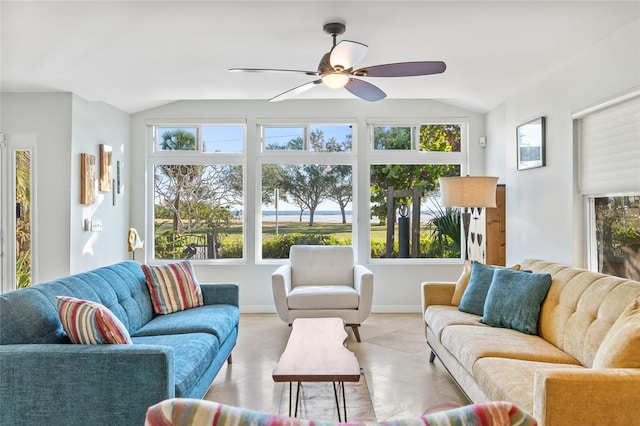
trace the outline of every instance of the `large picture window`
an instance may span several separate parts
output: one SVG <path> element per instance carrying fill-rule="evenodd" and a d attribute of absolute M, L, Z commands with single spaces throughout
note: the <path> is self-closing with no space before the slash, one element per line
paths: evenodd
<path fill-rule="evenodd" d="M 266 125 L 262 127 L 264 157 L 261 166 L 261 258 L 266 259 L 287 259 L 291 244 L 352 245 L 352 215 L 354 188 L 353 175 L 353 163 L 356 159 L 352 154 L 353 126 L 349 124 L 306 124 L 297 126 L 285 125 Z"/>
<path fill-rule="evenodd" d="M 459 123 L 426 124 L 419 123 L 411 125 L 383 125 L 375 124 L 371 126 L 373 156 L 369 169 L 370 174 L 371 214 L 370 239 L 371 258 L 461 258 L 461 227 L 459 210 L 440 206 L 438 200 L 439 192 L 438 177 L 459 176 L 464 157 L 462 153 L 466 137 L 466 125 Z"/>
<path fill-rule="evenodd" d="M 243 153 L 244 149 L 244 125 L 201 125 L 186 127 L 157 126 L 154 130 L 154 146 L 156 150 L 152 156 L 153 184 L 153 258 L 158 259 L 176 259 L 209 260 L 244 258 L 243 220 L 244 190 L 244 156 L 219 156 L 215 154 Z"/>
<path fill-rule="evenodd" d="M 175 120 L 149 125 L 150 144 L 147 167 L 150 172 L 148 191 L 149 214 L 147 232 L 153 230 L 153 238 L 148 238 L 145 247 L 151 260 L 189 259 L 201 262 L 221 262 L 247 259 L 247 250 L 255 251 L 255 261 L 278 261 L 288 258 L 290 247 L 295 244 L 354 245 L 368 244 L 370 258 L 391 261 L 402 259 L 460 259 L 461 229 L 459 210 L 439 206 L 438 177 L 463 175 L 466 162 L 467 123 L 449 120 L 439 122 L 394 120 L 368 123 L 359 139 L 355 122 L 278 121 L 267 119 L 257 124 L 253 145 L 248 145 L 245 123 L 186 123 Z M 248 219 L 255 225 L 255 232 L 250 238 L 245 233 Z"/>

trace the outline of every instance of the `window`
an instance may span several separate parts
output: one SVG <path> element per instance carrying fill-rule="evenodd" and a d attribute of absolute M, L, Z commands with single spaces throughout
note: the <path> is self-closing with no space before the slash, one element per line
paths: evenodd
<path fill-rule="evenodd" d="M 180 259 L 203 260 L 244 258 L 243 215 L 245 126 L 238 124 L 207 125 L 188 126 L 153 126 L 154 153 L 150 155 L 151 167 L 153 171 L 153 187 L 152 191 L 153 255 L 154 259 Z"/>
<path fill-rule="evenodd" d="M 255 135 L 260 137 L 259 144 L 248 146 L 245 123 L 208 123 L 173 120 L 149 124 L 148 168 L 149 172 L 148 229 L 153 229 L 153 238 L 148 237 L 146 246 L 151 257 L 158 260 L 188 259 L 222 263 L 247 258 L 247 249 L 254 250 L 256 260 L 274 261 L 288 258 L 290 246 L 296 244 L 357 245 L 356 237 L 369 239 L 371 259 L 460 259 L 461 228 L 459 211 L 439 207 L 438 178 L 442 176 L 457 176 L 466 171 L 467 123 L 456 120 L 433 122 L 414 120 L 387 120 L 370 122 L 360 139 L 354 122 L 300 120 L 286 121 L 263 119 L 258 122 Z M 245 236 L 247 218 L 255 222 L 255 239 Z M 247 183 L 247 173 L 253 178 Z M 256 157 L 248 159 L 248 152 Z"/>
<path fill-rule="evenodd" d="M 349 124 L 307 124 L 295 126 L 271 124 L 261 126 L 264 154 L 261 159 L 261 250 L 261 259 L 288 259 L 289 247 L 294 244 L 342 244 L 347 245 L 352 243 L 352 206 L 354 190 L 353 169 L 355 158 L 352 154 L 353 126 Z"/>
<path fill-rule="evenodd" d="M 595 238 L 598 272 L 604 273 L 636 280 L 640 279 L 640 195 L 632 196 L 596 197 L 592 199 L 595 223 Z"/>
<path fill-rule="evenodd" d="M 388 125 L 375 123 L 370 126 L 373 152 L 369 167 L 371 213 L 370 240 L 371 258 L 461 258 L 461 233 L 460 212 L 456 209 L 445 209 L 438 204 L 438 177 L 461 175 L 461 167 L 466 158 L 463 149 L 466 144 L 466 123 L 441 123 L 431 124 L 419 123 L 411 125 Z"/>
<path fill-rule="evenodd" d="M 579 156 L 578 180 L 580 192 L 586 201 L 586 209 L 588 266 L 592 270 L 636 280 L 640 280 L 640 215 L 639 211 L 640 189 L 640 91 L 636 91 L 576 114 L 572 117 L 577 120 Z"/>

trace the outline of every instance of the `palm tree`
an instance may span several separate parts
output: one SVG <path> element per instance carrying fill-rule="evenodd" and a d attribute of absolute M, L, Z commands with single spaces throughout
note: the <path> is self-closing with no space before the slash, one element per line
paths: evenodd
<path fill-rule="evenodd" d="M 180 217 L 180 205 L 182 192 L 186 189 L 191 182 L 201 175 L 201 166 L 191 165 L 163 165 L 159 167 L 163 174 L 173 183 L 168 186 L 173 200 L 170 204 L 173 216 L 172 228 L 174 232 L 178 230 L 181 224 Z M 195 135 L 183 129 L 176 129 L 163 132 L 160 144 L 161 150 L 181 150 L 192 151 L 197 148 Z M 156 182 L 160 178 L 156 175 Z M 156 185 L 157 190 L 160 185 Z"/>

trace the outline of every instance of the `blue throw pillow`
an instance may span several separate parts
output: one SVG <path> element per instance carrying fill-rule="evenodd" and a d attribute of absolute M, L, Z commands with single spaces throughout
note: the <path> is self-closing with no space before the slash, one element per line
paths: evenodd
<path fill-rule="evenodd" d="M 495 271 L 498 267 L 487 265 L 473 260 L 470 279 L 467 287 L 461 298 L 458 308 L 461 311 L 478 315 L 483 315 L 485 302 L 493 277 Z"/>
<path fill-rule="evenodd" d="M 525 272 L 506 269 L 499 269 L 494 272 L 492 281 L 487 295 L 483 317 L 481 322 L 495 327 L 510 328 L 527 334 L 536 335 L 541 306 L 549 290 L 552 278 L 550 274 Z"/>

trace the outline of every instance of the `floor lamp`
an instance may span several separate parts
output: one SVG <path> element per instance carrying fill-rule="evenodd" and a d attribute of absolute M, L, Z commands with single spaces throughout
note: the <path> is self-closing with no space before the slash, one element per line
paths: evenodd
<path fill-rule="evenodd" d="M 462 214 L 464 237 L 464 242 L 465 260 L 469 259 L 468 239 L 471 215 L 472 216 L 477 208 L 477 214 L 480 215 L 483 208 L 491 208 L 496 207 L 496 189 L 498 177 L 474 176 L 466 176 L 462 177 L 443 177 L 439 178 L 441 194 L 441 204 L 445 207 L 458 207 L 463 209 Z"/>

